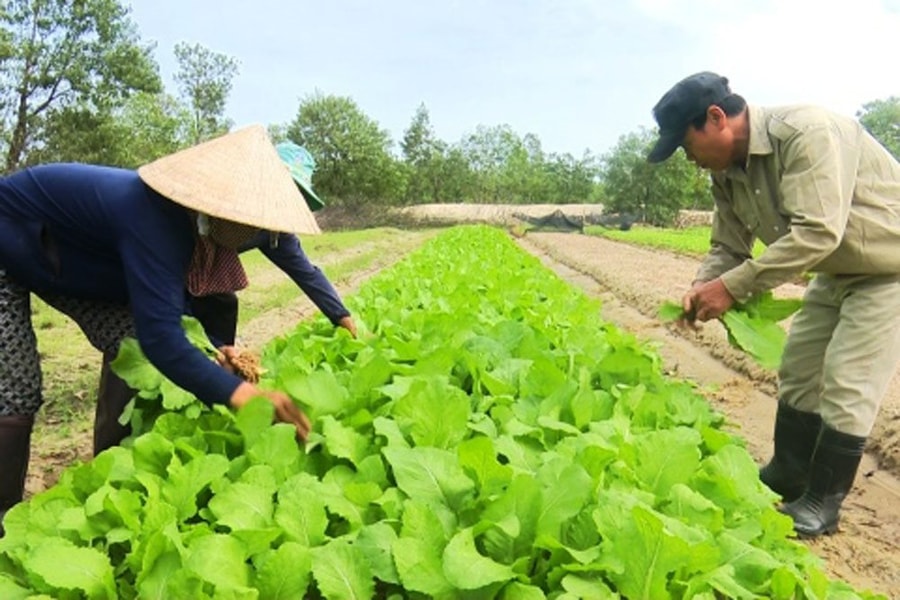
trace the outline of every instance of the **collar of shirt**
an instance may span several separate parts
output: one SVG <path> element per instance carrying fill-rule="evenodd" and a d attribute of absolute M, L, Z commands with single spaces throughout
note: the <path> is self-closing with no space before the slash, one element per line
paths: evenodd
<path fill-rule="evenodd" d="M 725 176 L 730 178 L 743 179 L 749 170 L 752 157 L 756 155 L 767 155 L 775 152 L 768 134 L 768 114 L 764 108 L 748 105 L 749 134 L 748 153 L 743 168 L 733 165 L 725 169 Z"/>

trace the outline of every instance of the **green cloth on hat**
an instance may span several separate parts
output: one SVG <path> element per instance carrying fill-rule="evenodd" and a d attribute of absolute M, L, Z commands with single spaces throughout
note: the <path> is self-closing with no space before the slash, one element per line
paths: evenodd
<path fill-rule="evenodd" d="M 306 149 L 290 141 L 286 141 L 276 145 L 279 156 L 288 168 L 294 180 L 300 189 L 310 209 L 315 212 L 323 207 L 324 203 L 315 193 L 312 189 L 311 179 L 316 167 L 314 158 Z"/>

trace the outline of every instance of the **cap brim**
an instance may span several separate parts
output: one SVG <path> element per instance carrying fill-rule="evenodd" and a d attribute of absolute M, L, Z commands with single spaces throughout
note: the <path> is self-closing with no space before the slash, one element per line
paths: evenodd
<path fill-rule="evenodd" d="M 684 132 L 665 132 L 661 133 L 659 138 L 653 148 L 647 156 L 647 161 L 651 163 L 658 163 L 666 160 L 676 151 L 683 141 L 684 137 Z"/>
<path fill-rule="evenodd" d="M 317 211 L 324 207 L 324 203 L 312 190 L 307 188 L 303 185 L 295 181 L 297 184 L 308 206 L 311 211 Z"/>
<path fill-rule="evenodd" d="M 303 183 L 303 172 L 290 164 L 286 164 L 286 166 L 290 172 L 293 180 L 297 186 L 311 211 L 316 211 L 324 207 L 324 203 L 312 190 L 312 189 Z"/>

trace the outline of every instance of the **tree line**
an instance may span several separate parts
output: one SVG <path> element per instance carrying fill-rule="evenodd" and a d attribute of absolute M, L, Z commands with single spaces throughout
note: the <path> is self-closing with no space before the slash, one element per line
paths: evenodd
<path fill-rule="evenodd" d="M 115 0 L 7 0 L 0 2 L 0 147 L 5 174 L 29 165 L 57 161 L 75 161 L 133 168 L 166 154 L 225 133 L 234 125 L 224 112 L 240 61 L 197 44 L 179 43 L 173 49 L 177 64 L 175 93 L 165 89 L 153 56 L 155 45 L 142 40 L 126 6 Z M 709 179 L 680 154 L 660 165 L 648 165 L 644 158 L 656 135 L 648 128 L 625 134 L 611 150 L 600 156 L 587 149 L 580 155 L 546 152 L 535 134 L 520 135 L 507 125 L 479 126 L 453 144 L 436 137 L 427 107 L 421 103 L 398 142 L 349 97 L 329 95 L 316 89 L 300 100 L 294 120 L 268 126 L 275 142 L 288 139 L 307 147 L 317 159 L 314 187 L 331 205 L 349 207 L 443 202 L 520 203 L 603 203 L 608 210 L 633 214 L 644 221 L 665 226 L 681 208 L 710 208 Z M 900 157 L 900 96 L 865 103 L 856 116 L 895 156 Z"/>

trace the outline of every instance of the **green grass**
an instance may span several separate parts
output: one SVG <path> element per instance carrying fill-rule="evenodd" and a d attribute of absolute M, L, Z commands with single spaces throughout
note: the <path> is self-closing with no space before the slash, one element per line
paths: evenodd
<path fill-rule="evenodd" d="M 380 228 L 368 230 L 327 234 L 330 238 L 316 237 L 302 240 L 303 247 L 312 262 L 318 265 L 335 287 L 353 274 L 370 269 L 385 255 L 384 249 L 389 246 L 394 250 L 408 251 L 422 243 L 424 236 L 393 229 Z M 273 265 L 257 250 L 242 255 L 242 262 L 245 266 L 251 283 L 247 289 L 239 293 L 240 299 L 239 327 L 266 312 L 287 305 L 302 294 L 295 283 Z M 354 247 L 359 249 L 359 253 L 346 254 L 336 261 L 329 260 L 329 255 Z M 254 285 L 254 279 L 267 278 L 268 284 Z"/>
<path fill-rule="evenodd" d="M 700 226 L 682 229 L 667 229 L 651 227 L 632 227 L 629 231 L 624 231 L 595 226 L 585 228 L 585 233 L 637 245 L 668 250 L 696 257 L 701 257 L 709 251 L 711 230 L 710 226 Z M 758 239 L 754 246 L 753 256 L 757 256 L 762 253 L 764 246 Z"/>
<path fill-rule="evenodd" d="M 90 345 L 79 328 L 70 318 L 51 307 L 35 296 L 32 296 L 32 321 L 37 339 L 43 377 L 43 393 L 45 401 L 42 411 L 45 419 L 63 423 L 93 410 L 101 362 L 101 354 Z"/>
<path fill-rule="evenodd" d="M 374 228 L 365 230 L 332 232 L 315 235 L 301 236 L 301 243 L 304 251 L 312 262 L 316 263 L 327 259 L 329 254 L 345 251 L 350 248 L 362 246 L 374 243 L 384 243 L 404 236 L 404 232 L 400 230 L 391 228 Z M 241 260 L 251 281 L 256 273 L 268 270 L 273 266 L 260 251 L 252 251 L 242 254 Z"/>

